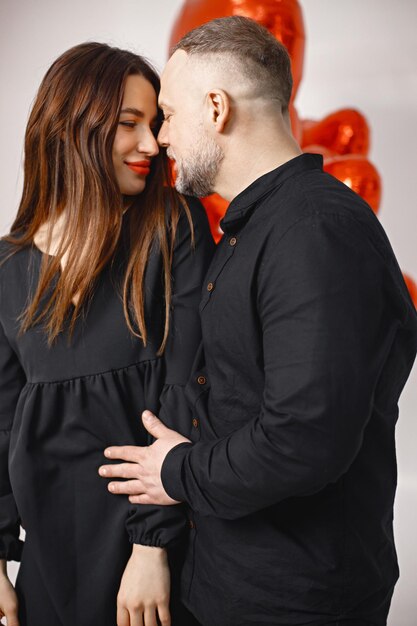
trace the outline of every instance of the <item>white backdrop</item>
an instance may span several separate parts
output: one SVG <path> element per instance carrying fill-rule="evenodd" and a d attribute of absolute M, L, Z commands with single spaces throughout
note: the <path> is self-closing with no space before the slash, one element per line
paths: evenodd
<path fill-rule="evenodd" d="M 319 118 L 339 108 L 356 107 L 369 119 L 372 131 L 371 159 L 381 173 L 383 184 L 383 199 L 379 216 L 390 238 L 402 269 L 417 280 L 417 255 L 416 248 L 417 226 L 417 179 L 414 155 L 417 143 L 417 39 L 415 35 L 417 20 L 417 1 L 409 0 L 300 0 L 304 13 L 307 40 L 304 75 L 296 104 L 301 117 Z M 0 233 L 6 232 L 16 211 L 21 189 L 21 166 L 24 131 L 29 109 L 41 79 L 51 63 L 59 54 L 71 46 L 86 40 L 97 40 L 128 48 L 147 56 L 161 69 L 164 63 L 171 26 L 183 0 L 86 0 L 0 0 L 0 80 L 2 97 L 0 103 L 0 187 L 2 194 L 0 206 Z M 415 563 L 417 559 L 417 542 L 414 535 L 417 524 L 417 455 L 414 451 L 417 441 L 417 366 L 403 393 L 397 439 L 399 486 L 396 503 L 395 526 L 401 573 L 394 597 L 389 626 L 412 626 L 417 624 L 417 595 L 415 591 Z"/>

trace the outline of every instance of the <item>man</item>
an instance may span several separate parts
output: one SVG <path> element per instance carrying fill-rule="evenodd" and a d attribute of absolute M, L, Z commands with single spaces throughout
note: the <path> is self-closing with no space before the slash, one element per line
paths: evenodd
<path fill-rule="evenodd" d="M 131 479 L 108 485 L 113 493 L 131 494 L 131 502 L 165 504 L 187 502 L 190 508 L 190 541 L 183 577 L 183 600 L 204 626 L 326 624 L 358 626 L 385 624 L 398 570 L 392 530 L 392 517 L 396 478 L 394 433 L 398 399 L 412 366 L 417 346 L 417 317 L 383 227 L 363 200 L 338 181 L 322 172 L 322 158 L 302 153 L 289 131 L 288 108 L 291 91 L 290 61 L 284 48 L 262 27 L 243 17 L 229 17 L 208 22 L 185 36 L 177 46 L 162 76 L 160 103 L 166 117 L 158 139 L 176 162 L 178 190 L 201 196 L 215 191 L 232 202 L 222 222 L 224 234 L 207 275 L 200 307 L 204 347 L 186 391 L 192 411 L 191 441 L 167 428 L 155 417 L 145 413 L 144 422 L 157 441 L 148 448 L 110 448 L 105 455 L 133 463 L 101 467 L 101 475 Z"/>

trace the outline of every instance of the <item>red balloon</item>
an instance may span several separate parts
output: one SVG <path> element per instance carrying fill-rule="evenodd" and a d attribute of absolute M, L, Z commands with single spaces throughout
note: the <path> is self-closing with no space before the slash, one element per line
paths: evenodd
<path fill-rule="evenodd" d="M 206 210 L 212 235 L 217 244 L 223 236 L 223 232 L 220 227 L 219 223 L 223 217 L 230 203 L 216 193 L 201 199 L 202 202 Z"/>
<path fill-rule="evenodd" d="M 169 45 L 171 49 L 187 32 L 200 25 L 215 18 L 233 15 L 239 15 L 251 18 L 265 26 L 272 34 L 286 46 L 291 57 L 294 85 L 292 99 L 294 99 L 302 77 L 304 56 L 305 34 L 302 11 L 298 0 L 185 0 L 173 28 Z"/>
<path fill-rule="evenodd" d="M 303 146 L 303 152 L 308 153 L 320 154 L 325 158 L 330 158 L 338 155 L 336 155 L 336 154 L 327 148 L 321 145 L 311 144 L 312 145 Z"/>
<path fill-rule="evenodd" d="M 417 285 L 415 281 L 409 276 L 407 274 L 403 274 L 403 277 L 410 294 L 412 300 L 416 308 L 417 308 Z"/>
<path fill-rule="evenodd" d="M 379 208 L 381 197 L 381 179 L 377 170 L 366 158 L 360 155 L 351 155 L 347 156 L 337 156 L 324 159 L 324 170 L 344 183 L 361 196 L 371 207 L 376 214 Z"/>
<path fill-rule="evenodd" d="M 370 136 L 369 127 L 365 117 L 357 111 L 352 109 L 343 109 L 331 114 L 319 121 L 305 120 L 302 123 L 303 134 L 302 139 L 302 147 L 310 145 L 321 145 L 338 155 L 353 154 L 367 155 L 369 150 L 369 142 Z"/>

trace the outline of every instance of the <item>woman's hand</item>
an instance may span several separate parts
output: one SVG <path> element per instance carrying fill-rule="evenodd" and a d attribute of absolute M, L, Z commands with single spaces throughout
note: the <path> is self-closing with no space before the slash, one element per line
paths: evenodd
<path fill-rule="evenodd" d="M 167 555 L 165 549 L 134 544 L 131 556 L 124 571 L 117 599 L 117 626 L 157 626 L 157 615 L 162 626 L 170 626 L 171 622 L 169 609 L 170 587 L 170 575 Z"/>
<path fill-rule="evenodd" d="M 6 616 L 7 626 L 19 626 L 18 615 L 18 603 L 15 591 L 7 575 L 6 564 L 5 560 L 0 560 L 0 619 Z"/>

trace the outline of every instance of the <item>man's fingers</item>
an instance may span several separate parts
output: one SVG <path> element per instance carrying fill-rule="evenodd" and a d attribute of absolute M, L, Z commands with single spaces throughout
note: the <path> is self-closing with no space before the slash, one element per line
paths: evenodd
<path fill-rule="evenodd" d="M 125 446 L 113 446 L 109 447 L 104 451 L 104 455 L 108 458 L 114 459 L 118 459 L 130 462 L 139 463 L 142 459 L 143 452 L 148 448 L 144 448 L 137 446 L 133 446 L 127 445 Z"/>
<path fill-rule="evenodd" d="M 133 504 L 154 504 L 154 503 L 151 497 L 146 494 L 142 493 L 143 494 L 136 495 L 132 495 L 129 497 L 129 501 Z"/>
<path fill-rule="evenodd" d="M 109 491 L 114 494 L 137 495 L 143 493 L 144 489 L 141 481 L 135 479 L 122 482 L 113 482 L 109 483 L 108 488 Z"/>
<path fill-rule="evenodd" d="M 142 420 L 145 427 L 148 432 L 154 437 L 158 439 L 163 436 L 167 436 L 171 432 L 154 414 L 147 410 L 142 413 Z"/>
<path fill-rule="evenodd" d="M 129 479 L 138 478 L 140 465 L 136 463 L 121 463 L 123 464 L 106 465 L 99 467 L 99 474 L 104 477 L 109 478 L 124 478 Z"/>

